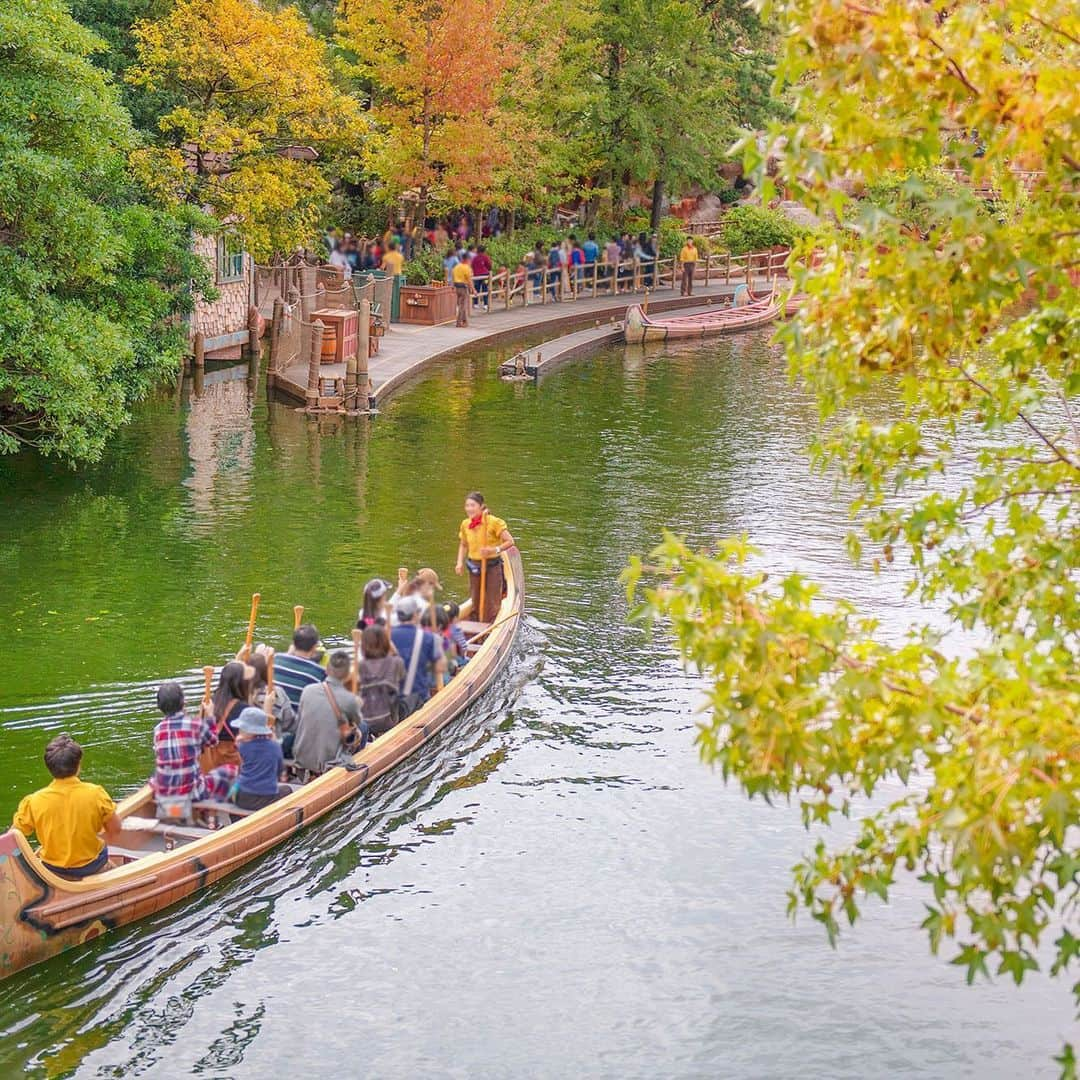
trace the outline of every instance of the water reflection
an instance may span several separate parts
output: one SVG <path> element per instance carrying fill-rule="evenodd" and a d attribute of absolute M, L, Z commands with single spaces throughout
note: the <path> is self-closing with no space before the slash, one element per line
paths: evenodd
<path fill-rule="evenodd" d="M 215 507 L 220 502 L 223 513 L 231 513 L 237 501 L 243 500 L 251 480 L 254 459 L 255 433 L 253 419 L 254 396 L 249 377 L 249 365 L 243 364 L 211 371 L 198 380 L 202 385 L 192 385 L 185 425 L 186 442 L 191 471 L 184 483 L 191 494 L 192 528 L 204 535 L 211 535 L 217 523 Z M 215 499 L 215 490 L 223 488 L 219 499 Z"/>

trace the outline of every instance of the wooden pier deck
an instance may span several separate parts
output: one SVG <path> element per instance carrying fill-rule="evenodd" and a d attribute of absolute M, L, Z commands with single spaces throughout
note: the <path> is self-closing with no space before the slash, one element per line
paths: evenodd
<path fill-rule="evenodd" d="M 524 306 L 473 315 L 468 327 L 392 324 L 380 341 L 379 352 L 368 360 L 372 407 L 377 408 L 394 393 L 425 372 L 432 364 L 450 357 L 468 346 L 500 344 L 524 336 L 537 329 L 560 331 L 621 321 L 628 305 L 641 299 L 641 293 Z M 664 291 L 649 298 L 650 312 L 676 311 L 726 301 L 743 281 L 696 286 L 693 297 L 680 297 Z M 306 402 L 307 363 L 293 362 L 276 374 L 275 393 L 300 406 Z M 345 364 L 322 364 L 319 375 L 323 379 L 345 378 Z M 753 291 L 768 291 L 773 282 L 762 276 L 752 280 Z"/>

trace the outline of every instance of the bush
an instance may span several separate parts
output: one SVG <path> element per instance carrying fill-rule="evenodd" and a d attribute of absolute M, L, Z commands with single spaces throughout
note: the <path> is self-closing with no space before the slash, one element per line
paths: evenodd
<path fill-rule="evenodd" d="M 952 219 L 953 209 L 949 201 L 960 197 L 964 189 L 958 181 L 939 169 L 927 169 L 909 173 L 892 172 L 885 174 L 866 186 L 859 194 L 858 201 L 850 203 L 846 217 L 848 221 L 864 224 L 871 220 L 872 215 L 866 211 L 871 207 L 881 211 L 900 222 L 904 227 L 915 230 L 924 236 L 934 229 L 949 225 Z"/>
<path fill-rule="evenodd" d="M 731 208 L 724 220 L 720 237 L 725 248 L 734 255 L 741 255 L 750 252 L 766 250 L 774 246 L 790 246 L 807 231 L 796 225 L 781 212 L 753 205 L 739 205 Z"/>
<path fill-rule="evenodd" d="M 405 263 L 404 270 L 407 284 L 415 286 L 429 284 L 433 281 L 441 282 L 446 278 L 442 260 L 442 253 L 429 248 Z"/>

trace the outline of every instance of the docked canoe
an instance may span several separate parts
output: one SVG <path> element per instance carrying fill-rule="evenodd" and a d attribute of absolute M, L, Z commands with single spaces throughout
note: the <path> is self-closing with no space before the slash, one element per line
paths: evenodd
<path fill-rule="evenodd" d="M 0 839 L 0 978 L 165 908 L 218 881 L 356 795 L 358 791 L 403 760 L 455 718 L 489 686 L 508 659 L 524 607 L 524 584 L 520 555 L 515 547 L 503 555 L 507 591 L 498 614 L 471 660 L 451 682 L 418 710 L 355 756 L 355 770 L 336 767 L 261 810 L 245 813 L 234 808 L 229 824 L 217 829 L 173 826 L 155 822 L 153 795 L 147 785 L 126 799 L 116 809 L 124 825 L 119 848 L 110 842 L 110 855 L 131 860 L 85 880 L 71 882 L 52 873 L 42 863 L 22 833 L 10 828 Z"/>
<path fill-rule="evenodd" d="M 650 319 L 638 304 L 628 308 L 624 324 L 624 336 L 627 343 L 634 344 L 672 339 L 705 337 L 747 329 L 766 324 L 776 319 L 785 305 L 772 294 L 743 306 L 701 311 L 694 314 L 664 319 Z"/>

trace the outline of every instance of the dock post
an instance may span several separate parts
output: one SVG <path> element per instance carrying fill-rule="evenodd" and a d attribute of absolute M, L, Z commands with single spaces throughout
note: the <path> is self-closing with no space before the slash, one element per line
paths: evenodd
<path fill-rule="evenodd" d="M 320 320 L 316 320 L 310 331 L 308 361 L 309 359 L 307 388 L 306 395 L 308 409 L 312 410 L 317 409 L 319 400 L 320 366 L 324 325 Z"/>
<path fill-rule="evenodd" d="M 274 300 L 272 317 L 271 322 L 270 345 L 267 374 L 267 382 L 268 388 L 272 388 L 276 381 L 277 371 L 280 360 L 280 340 L 282 325 L 284 317 L 284 301 L 279 297 Z"/>
<path fill-rule="evenodd" d="M 370 407 L 369 350 L 371 300 L 365 299 L 360 301 L 358 309 L 359 318 L 356 357 L 356 408 L 361 411 L 368 411 Z"/>
<path fill-rule="evenodd" d="M 251 306 L 249 309 L 247 323 L 248 333 L 247 350 L 250 356 L 257 356 L 260 351 L 260 340 L 259 327 L 260 315 L 257 307 Z"/>
<path fill-rule="evenodd" d="M 304 266 L 299 268 L 298 279 L 298 287 L 301 318 L 303 322 L 310 323 L 312 311 L 316 309 L 313 303 L 315 299 L 317 278 L 315 267 Z"/>
<path fill-rule="evenodd" d="M 198 371 L 204 371 L 205 367 L 205 336 L 202 332 L 198 332 L 194 335 L 193 344 L 193 368 Z"/>

